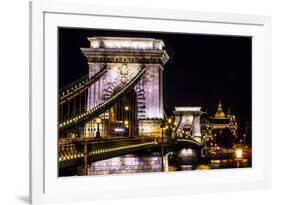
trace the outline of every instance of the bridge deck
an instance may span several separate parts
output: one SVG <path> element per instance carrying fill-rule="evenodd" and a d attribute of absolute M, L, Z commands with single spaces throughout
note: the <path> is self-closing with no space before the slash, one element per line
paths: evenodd
<path fill-rule="evenodd" d="M 59 168 L 63 168 L 75 166 L 83 164 L 86 156 L 89 163 L 100 160 L 112 157 L 121 155 L 139 150 L 146 149 L 154 147 L 158 145 L 156 138 L 125 138 L 113 139 L 108 139 L 82 139 L 74 141 L 71 141 L 67 143 L 61 143 L 60 147 L 59 156 Z"/>
<path fill-rule="evenodd" d="M 65 168 L 69 167 L 80 166 L 84 164 L 86 159 L 88 163 L 91 163 L 97 161 L 130 153 L 140 150 L 143 150 L 156 147 L 186 146 L 187 144 L 190 146 L 199 148 L 203 146 L 195 140 L 187 139 L 179 139 L 175 142 L 168 142 L 166 138 L 162 143 L 162 139 L 151 137 L 152 138 L 144 137 L 137 137 L 131 138 L 119 137 L 120 138 L 113 137 L 110 138 L 103 138 L 99 139 L 87 138 L 72 140 L 65 142 L 61 141 L 59 144 L 60 149 L 59 152 L 59 168 Z"/>

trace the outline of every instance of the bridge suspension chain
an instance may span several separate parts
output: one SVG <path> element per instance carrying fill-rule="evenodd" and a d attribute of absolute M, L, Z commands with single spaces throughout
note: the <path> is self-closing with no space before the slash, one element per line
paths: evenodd
<path fill-rule="evenodd" d="M 82 124 L 88 121 L 94 117 L 98 116 L 107 110 L 118 100 L 126 94 L 129 90 L 134 88 L 134 87 L 139 81 L 143 75 L 145 71 L 145 70 L 144 66 L 135 77 L 134 77 L 127 83 L 118 91 L 114 93 L 113 94 L 110 98 L 99 104 L 93 108 L 78 115 L 72 116 L 67 120 L 63 121 L 59 124 L 59 127 L 60 131 L 66 129 L 73 127 L 76 125 Z"/>

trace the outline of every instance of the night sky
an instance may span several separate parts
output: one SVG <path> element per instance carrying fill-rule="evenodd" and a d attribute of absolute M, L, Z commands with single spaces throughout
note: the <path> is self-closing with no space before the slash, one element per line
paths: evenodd
<path fill-rule="evenodd" d="M 165 44 L 165 48 L 170 56 L 170 60 L 164 67 L 163 85 L 164 109 L 169 115 L 173 111 L 175 106 L 201 106 L 211 114 L 215 112 L 217 108 L 218 100 L 221 99 L 225 113 L 230 108 L 232 113 L 236 115 L 240 126 L 247 122 L 251 122 L 251 56 L 251 37 L 245 37 L 224 36 L 212 35 L 185 34 L 171 33 L 143 32 L 84 29 L 77 29 L 59 28 L 59 86 L 61 87 L 74 81 L 88 73 L 88 68 L 87 61 L 80 50 L 80 47 L 89 47 L 90 44 L 86 37 L 99 36 L 140 37 L 146 37 L 162 39 Z"/>

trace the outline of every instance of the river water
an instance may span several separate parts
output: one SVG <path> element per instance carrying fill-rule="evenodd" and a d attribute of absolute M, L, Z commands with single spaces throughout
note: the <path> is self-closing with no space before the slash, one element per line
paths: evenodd
<path fill-rule="evenodd" d="M 96 175 L 119 174 L 139 173 L 154 172 L 162 172 L 162 156 L 158 153 L 153 153 L 148 155 L 138 154 L 130 154 L 122 156 L 112 158 L 92 163 L 88 171 L 88 175 Z M 173 159 L 169 159 L 168 171 L 175 171 L 201 170 L 217 169 L 228 168 L 236 168 L 249 167 L 251 166 L 250 161 L 246 159 L 238 161 L 228 159 L 222 160 L 210 160 L 202 162 L 202 161 L 197 162 L 196 160 L 190 160 L 190 163 L 174 163 Z"/>

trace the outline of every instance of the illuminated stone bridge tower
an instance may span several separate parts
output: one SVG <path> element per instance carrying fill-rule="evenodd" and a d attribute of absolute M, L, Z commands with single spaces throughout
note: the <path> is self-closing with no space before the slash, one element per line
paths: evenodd
<path fill-rule="evenodd" d="M 87 110 L 91 109 L 110 97 L 116 90 L 124 85 L 132 79 L 143 68 L 145 68 L 145 73 L 141 79 L 134 88 L 137 105 L 136 113 L 137 112 L 138 135 L 143 136 L 151 135 L 154 136 L 160 136 L 160 127 L 159 129 L 160 120 L 163 116 L 163 99 L 162 76 L 164 64 L 168 61 L 169 57 L 167 53 L 164 49 L 164 43 L 161 39 L 147 38 L 110 37 L 91 37 L 87 39 L 90 41 L 90 48 L 80 48 L 87 59 L 89 67 L 89 77 L 93 76 L 102 69 L 106 69 L 107 71 L 98 82 L 92 85 L 89 90 L 88 95 Z M 109 111 L 100 116 L 105 120 L 110 120 L 110 110 Z"/>
<path fill-rule="evenodd" d="M 198 142 L 201 143 L 201 129 L 200 118 L 202 113 L 201 111 L 201 107 L 175 107 L 175 109 L 174 113 L 176 122 L 180 123 L 179 124 L 178 128 L 177 133 L 178 136 L 182 136 L 182 133 L 187 126 L 188 128 L 189 126 L 190 130 L 187 136 L 190 135 L 190 137 L 191 137 Z"/>

